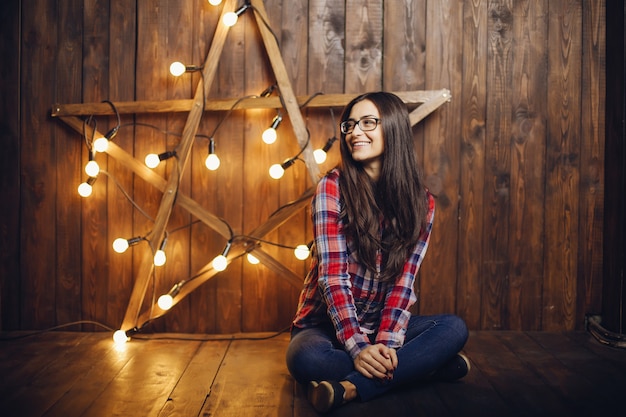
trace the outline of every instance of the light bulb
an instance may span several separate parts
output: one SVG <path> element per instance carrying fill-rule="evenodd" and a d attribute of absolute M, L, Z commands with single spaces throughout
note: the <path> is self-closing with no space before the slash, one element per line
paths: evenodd
<path fill-rule="evenodd" d="M 277 137 L 277 133 L 275 128 L 269 127 L 262 134 L 262 140 L 267 144 L 272 144 L 276 141 Z"/>
<path fill-rule="evenodd" d="M 317 164 L 321 164 L 325 162 L 327 158 L 327 154 L 324 150 L 320 149 L 318 149 L 314 151 L 314 158 Z"/>
<path fill-rule="evenodd" d="M 169 294 L 165 294 L 160 296 L 157 302 L 157 305 L 163 310 L 169 310 L 173 305 L 173 297 Z"/>
<path fill-rule="evenodd" d="M 91 177 L 95 177 L 99 174 L 100 168 L 98 164 L 95 160 L 90 160 L 85 166 L 85 173 Z"/>
<path fill-rule="evenodd" d="M 207 157 L 205 161 L 205 166 L 210 170 L 214 171 L 218 169 L 220 165 L 220 160 L 218 156 L 212 153 L 207 156 Z"/>
<path fill-rule="evenodd" d="M 152 153 L 145 156 L 145 163 L 148 167 L 153 169 L 157 167 L 160 163 L 159 155 Z"/>
<path fill-rule="evenodd" d="M 171 74 L 176 77 L 180 76 L 186 72 L 186 67 L 183 63 L 176 61 L 171 64 L 169 69 Z"/>
<path fill-rule="evenodd" d="M 310 253 L 309 249 L 307 245 L 302 244 L 300 245 L 299 245 L 295 248 L 294 253 L 295 257 L 300 260 L 304 260 L 308 258 Z"/>
<path fill-rule="evenodd" d="M 160 249 L 156 251 L 156 252 L 153 259 L 153 262 L 155 266 L 161 266 L 165 264 L 166 262 L 166 253 L 162 250 Z"/>
<path fill-rule="evenodd" d="M 253 265 L 259 264 L 260 263 L 259 259 L 255 257 L 255 256 L 250 253 L 248 253 L 246 257 L 248 262 Z"/>
<path fill-rule="evenodd" d="M 92 193 L 93 189 L 91 185 L 87 182 L 82 182 L 78 187 L 78 192 L 80 196 L 85 198 L 90 196 Z"/>
<path fill-rule="evenodd" d="M 226 268 L 228 263 L 227 258 L 223 255 L 219 255 L 213 259 L 212 264 L 213 268 L 218 271 L 224 271 Z"/>
<path fill-rule="evenodd" d="M 273 164 L 269 169 L 269 174 L 271 178 L 276 179 L 281 179 L 284 174 L 284 170 L 281 165 L 282 164 Z"/>
<path fill-rule="evenodd" d="M 114 332 L 113 339 L 116 345 L 117 344 L 122 344 L 126 343 L 126 342 L 131 339 L 126 335 L 126 332 L 120 329 Z"/>
<path fill-rule="evenodd" d="M 238 19 L 238 15 L 234 12 L 227 12 L 223 17 L 223 22 L 227 27 L 231 27 L 235 25 Z"/>
<path fill-rule="evenodd" d="M 115 252 L 120 253 L 124 253 L 129 247 L 129 241 L 123 238 L 118 238 L 116 239 L 115 239 L 112 245 Z"/>
<path fill-rule="evenodd" d="M 221 4 L 222 0 L 208 0 L 209 4 L 214 5 L 212 6 L 216 6 L 220 4 Z"/>
<path fill-rule="evenodd" d="M 104 137 L 100 137 L 94 141 L 93 146 L 94 151 L 99 152 L 104 152 L 108 149 L 109 141 L 108 139 Z"/>

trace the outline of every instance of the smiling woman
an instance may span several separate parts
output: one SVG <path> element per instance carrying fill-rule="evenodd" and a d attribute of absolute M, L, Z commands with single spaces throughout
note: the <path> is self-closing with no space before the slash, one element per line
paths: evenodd
<path fill-rule="evenodd" d="M 418 169 L 407 108 L 398 96 L 390 93 L 374 92 L 358 96 L 345 107 L 341 120 L 341 164 L 324 177 L 317 186 L 312 205 L 315 255 L 301 293 L 287 356 L 287 366 L 297 381 L 308 386 L 308 398 L 317 411 L 326 412 L 358 397 L 364 402 L 375 398 L 398 386 L 431 379 L 450 381 L 464 377 L 469 371 L 469 360 L 459 353 L 467 340 L 468 332 L 464 321 L 451 313 L 428 316 L 412 315 L 409 309 L 416 301 L 414 290 L 415 278 L 427 250 L 434 217 L 434 199 L 425 189 Z"/>

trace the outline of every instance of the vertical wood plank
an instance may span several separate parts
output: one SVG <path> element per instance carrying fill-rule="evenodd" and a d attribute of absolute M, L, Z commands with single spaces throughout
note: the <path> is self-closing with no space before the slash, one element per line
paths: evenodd
<path fill-rule="evenodd" d="M 544 213 L 542 207 L 544 201 L 545 151 L 547 98 L 545 94 L 547 90 L 547 2 L 542 0 L 514 3 L 512 30 L 515 44 L 512 54 L 512 73 L 511 106 L 513 114 L 510 127 L 511 150 L 510 217 L 509 250 L 510 264 L 508 292 L 506 303 L 505 328 L 516 330 L 538 330 L 541 326 L 540 314 L 543 271 L 543 251 Z"/>
<path fill-rule="evenodd" d="M 404 0 L 384 3 L 383 34 L 383 59 L 382 63 L 383 71 L 382 88 L 387 91 L 406 91 L 423 90 L 425 83 L 425 61 L 426 57 L 425 50 L 427 24 L 426 23 L 426 0 Z"/>
<path fill-rule="evenodd" d="M 20 304 L 19 289 L 20 267 L 19 255 L 20 243 L 20 171 L 19 167 L 20 153 L 20 122 L 19 118 L 20 100 L 19 72 L 20 38 L 19 0 L 5 1 L 0 9 L 0 21 L 4 22 L 0 29 L 0 54 L 3 58 L 0 64 L 0 71 L 3 75 L 0 79 L 0 112 L 3 116 L 3 127 L 0 131 L 0 186 L 6 198 L 0 208 L 0 277 L 0 330 L 19 329 Z"/>
<path fill-rule="evenodd" d="M 210 199 L 209 206 L 217 212 L 237 233 L 242 231 L 248 205 L 243 187 L 246 162 L 245 157 L 246 138 L 244 134 L 246 121 L 244 112 L 235 109 L 224 121 L 215 135 L 216 145 L 223 162 L 218 171 L 206 173 L 213 179 L 212 187 L 208 190 Z M 246 95 L 246 80 L 245 75 L 247 62 L 245 54 L 246 34 L 246 27 L 250 25 L 255 26 L 251 11 L 245 13 L 239 23 L 230 29 L 221 59 L 224 66 L 219 68 L 215 92 L 220 97 L 242 97 Z M 243 270 L 243 261 L 237 258 L 229 265 L 227 270 L 218 274 L 215 279 L 216 291 L 214 295 L 208 302 L 215 305 L 215 331 L 222 333 L 242 331 L 242 315 L 244 302 L 242 298 L 244 277 Z M 226 243 L 223 237 L 213 234 L 211 251 L 207 253 L 209 260 L 221 253 Z M 208 131 L 212 132 L 216 123 L 228 115 L 222 112 Z"/>
<path fill-rule="evenodd" d="M 307 90 L 307 63 L 305 58 L 308 54 L 308 39 L 307 24 L 309 20 L 308 14 L 307 1 L 302 0 L 282 1 L 282 7 L 278 7 L 277 11 L 282 11 L 280 26 L 281 30 L 280 47 L 282 57 L 295 95 L 305 95 Z M 272 279 L 277 289 L 278 296 L 273 300 L 278 306 L 278 318 L 275 329 L 282 329 L 289 325 L 297 307 L 299 291 L 275 273 Z M 298 164 L 285 172 L 285 176 L 279 182 L 280 206 L 286 205 L 304 193 L 308 184 L 306 172 L 303 164 Z M 277 229 L 277 236 L 281 244 L 294 247 L 300 244 L 306 244 L 306 230 L 311 226 L 304 209 L 293 216 L 283 225 Z M 278 261 L 284 266 L 295 272 L 304 279 L 309 260 L 302 261 L 295 258 L 293 250 L 281 249 L 278 253 Z M 309 111 L 303 108 L 302 112 L 309 131 L 311 143 L 315 143 L 320 134 L 309 125 Z M 296 144 L 296 139 L 292 136 L 289 140 L 292 144 Z M 296 155 L 299 151 L 297 147 L 293 148 Z"/>
<path fill-rule="evenodd" d="M 489 4 L 488 84 L 487 111 L 490 116 L 487 120 L 485 158 L 486 171 L 485 175 L 484 214 L 483 275 L 481 328 L 494 330 L 503 328 L 506 322 L 505 311 L 505 302 L 508 289 L 508 277 L 510 262 L 508 255 L 510 203 L 510 149 L 511 115 L 508 109 L 510 104 L 511 90 L 514 37 L 513 28 L 513 16 L 510 1 L 494 1 Z"/>
<path fill-rule="evenodd" d="M 542 319 L 542 330 L 575 329 L 575 310 L 576 304 L 578 241 L 576 237 L 578 229 L 580 176 L 581 128 L 580 120 L 581 98 L 579 91 L 581 79 L 581 30 L 582 7 L 578 1 L 563 0 L 549 3 L 549 39 L 559 39 L 557 46 L 549 49 L 549 83 L 553 88 L 549 89 L 548 130 L 546 186 L 546 218 L 551 219 L 546 224 L 545 240 L 546 246 L 544 274 L 544 309 Z"/>
<path fill-rule="evenodd" d="M 99 180 L 94 184 L 92 196 L 83 200 L 82 220 L 83 224 L 82 247 L 83 260 L 82 277 L 82 306 L 84 319 L 102 322 L 106 322 L 106 306 L 108 298 L 106 277 L 108 276 L 108 268 L 106 258 L 109 252 L 106 232 L 108 220 L 107 202 L 107 184 L 103 175 L 99 174 Z M 108 99 L 109 63 L 110 40 L 108 23 L 110 18 L 108 4 L 95 0 L 85 0 L 83 22 L 86 41 L 83 48 L 83 102 L 96 102 Z M 106 154 L 98 154 L 94 157 L 101 170 L 108 170 Z M 81 170 L 89 160 L 89 150 L 87 146 L 83 146 Z M 99 130 L 106 131 L 106 121 L 100 118 Z"/>
<path fill-rule="evenodd" d="M 582 80 L 581 177 L 580 200 L 579 255 L 576 319 L 576 328 L 582 328 L 585 314 L 602 311 L 602 261 L 604 249 L 603 244 L 604 203 L 605 190 L 604 185 L 605 148 L 604 142 L 605 118 L 603 107 L 606 97 L 606 48 L 601 47 L 606 44 L 606 2 L 602 0 L 582 2 L 583 30 L 583 39 L 582 52 L 585 56 L 582 69 Z"/>
<path fill-rule="evenodd" d="M 169 72 L 168 45 L 168 0 L 151 0 L 137 4 L 137 52 L 137 66 L 136 93 L 137 99 L 163 100 L 167 98 Z M 146 236 L 151 240 L 134 246 L 121 256 L 132 256 L 133 264 L 134 287 L 126 306 L 133 304 L 140 311 L 150 306 L 156 300 L 157 280 L 161 275 L 161 268 L 152 268 L 149 277 L 142 276 L 144 260 L 156 251 L 160 242 L 155 241 L 152 233 L 163 194 L 152 186 L 141 179 L 135 177 L 134 186 L 134 199 L 148 217 L 135 210 L 133 217 L 133 236 Z M 142 162 L 148 153 L 160 153 L 173 150 L 168 148 L 167 127 L 166 119 L 161 115 L 147 115 L 136 116 L 138 125 L 135 129 L 134 157 Z M 176 158 L 172 158 L 161 162 L 154 170 L 157 174 L 167 179 L 167 174 L 171 170 Z M 149 297 L 134 300 L 135 288 L 143 283 L 151 283 Z M 162 319 L 151 324 L 156 331 L 164 329 Z M 128 313 L 128 306 L 123 321 L 123 327 L 125 327 Z"/>
<path fill-rule="evenodd" d="M 488 1 L 464 2 L 463 29 L 463 82 L 462 97 L 453 97 L 453 100 L 462 100 L 463 103 L 460 170 L 461 169 L 460 185 L 459 228 L 459 278 L 456 297 L 456 311 L 472 329 L 480 328 L 482 297 L 482 246 L 476 243 L 484 241 L 483 205 L 485 165 L 485 152 L 487 108 L 487 51 Z"/>
<path fill-rule="evenodd" d="M 218 171 L 209 171 L 202 166 L 205 187 L 198 190 L 207 195 L 203 197 L 208 207 L 227 222 L 235 232 L 241 232 L 244 215 L 244 194 L 240 182 L 243 177 L 244 168 L 242 163 L 244 152 L 244 113 L 240 110 L 235 110 L 231 113 L 221 112 L 209 118 L 206 125 L 206 134 L 212 133 L 217 125 L 222 123 L 215 135 L 216 152 L 222 161 Z M 232 261 L 227 270 L 220 273 L 208 283 L 208 298 L 201 302 L 209 304 L 214 333 L 229 333 L 241 331 L 242 299 L 242 259 Z M 244 45 L 245 25 L 253 21 L 247 17 L 248 21 L 239 23 L 230 29 L 221 57 L 213 93 L 218 97 L 243 97 L 245 84 Z M 202 255 L 206 262 L 221 253 L 225 245 L 224 238 L 211 231 L 204 231 L 208 234 L 207 251 Z M 208 153 L 208 143 L 203 142 L 202 156 L 203 160 Z M 214 25 L 222 23 L 214 20 Z M 194 173 L 200 169 L 196 166 Z"/>
<path fill-rule="evenodd" d="M 459 1 L 450 2 L 428 2 L 427 7 L 427 20 L 434 30 L 428 30 L 429 36 L 426 46 L 426 89 L 448 88 L 451 92 L 453 100 L 434 114 L 430 115 L 424 126 L 425 132 L 424 168 L 426 185 L 436 197 L 435 223 L 431 237 L 429 253 L 424 262 L 420 282 L 420 313 L 453 312 L 455 308 L 455 297 L 458 274 L 457 245 L 458 234 L 459 154 L 458 138 L 461 134 L 461 105 L 462 31 L 458 31 L 463 21 L 463 3 Z"/>
<path fill-rule="evenodd" d="M 384 7 L 383 48 L 384 55 L 382 84 L 385 91 L 421 90 L 425 89 L 426 29 L 426 1 L 420 0 L 407 0 L 386 3 Z M 417 154 L 418 164 L 423 173 L 424 163 L 424 124 L 419 122 L 413 129 L 414 144 Z M 419 312 L 420 298 L 411 309 L 415 315 Z M 420 287 L 420 274 L 417 275 L 415 283 L 415 289 Z M 437 248 L 430 246 L 428 256 L 433 252 L 437 253 Z"/>
<path fill-rule="evenodd" d="M 382 27 L 383 7 L 382 0 L 346 0 L 345 71 L 345 91 L 359 93 L 382 89 L 382 49 L 383 45 L 382 34 Z"/>
<path fill-rule="evenodd" d="M 20 69 L 20 79 L 29 81 L 20 87 L 20 112 L 22 116 L 20 123 L 21 216 L 23 224 L 29 225 L 21 229 L 20 247 L 20 293 L 13 295 L 20 298 L 20 324 L 22 328 L 41 328 L 55 324 L 56 257 L 55 248 L 56 226 L 56 146 L 54 138 L 54 127 L 48 123 L 42 123 L 42 119 L 48 112 L 49 103 L 54 102 L 55 82 L 54 72 L 46 69 L 55 68 L 55 56 L 51 52 L 57 49 L 56 30 L 57 4 L 46 1 L 31 0 L 22 2 L 22 10 L 38 10 L 36 14 L 28 13 L 23 16 L 22 25 L 25 35 L 22 39 L 21 61 L 28 64 Z"/>
<path fill-rule="evenodd" d="M 80 257 L 76 256 L 81 250 L 80 240 L 75 237 L 81 234 L 80 212 L 82 201 L 76 190 L 77 186 L 87 178 L 80 168 L 82 160 L 80 155 L 84 144 L 77 135 L 71 136 L 60 126 L 55 126 L 58 160 L 65 162 L 56 165 L 57 185 L 56 222 L 58 227 L 56 240 L 57 250 L 57 279 L 55 309 L 58 322 L 65 323 L 81 319 L 81 268 Z M 59 52 L 56 71 L 56 85 L 65 87 L 56 91 L 56 102 L 77 102 L 81 100 L 82 86 L 81 66 L 83 61 L 82 51 L 83 27 L 75 22 L 82 22 L 82 1 L 59 2 L 58 11 L 58 36 Z"/>
<path fill-rule="evenodd" d="M 275 180 L 269 177 L 268 170 L 272 164 L 279 163 L 295 155 L 293 135 L 285 109 L 280 109 L 284 119 L 277 131 L 278 137 L 275 143 L 268 145 L 261 140 L 262 133 L 271 123 L 276 114 L 275 110 L 251 110 L 246 112 L 245 150 L 244 161 L 244 178 L 245 212 L 243 226 L 244 234 L 253 230 L 265 221 L 280 204 L 280 180 Z M 258 331 L 265 328 L 273 328 L 279 320 L 278 313 L 278 305 L 275 301 L 279 296 L 273 272 L 261 265 L 253 265 L 243 262 L 243 282 L 242 297 L 243 301 L 242 326 L 244 331 Z M 251 15 L 245 27 L 246 52 L 245 59 L 247 70 L 245 76 L 248 94 L 258 94 L 276 81 L 269 63 L 269 58 L 262 41 L 256 21 Z M 272 30 L 280 40 L 280 28 L 281 14 L 268 14 Z M 262 245 L 265 250 L 277 259 L 280 250 L 272 245 Z M 264 236 L 265 241 L 277 242 L 279 238 L 277 231 L 273 231 Z M 269 3 L 267 9 L 276 12 L 277 0 Z M 295 165 L 288 169 L 302 168 Z"/>
<path fill-rule="evenodd" d="M 194 6 L 193 2 L 169 2 L 167 12 L 167 50 L 165 54 L 166 64 L 160 68 L 159 73 L 164 75 L 167 80 L 167 99 L 180 99 L 192 97 L 197 82 L 202 82 L 198 79 L 194 80 L 188 74 L 184 74 L 180 77 L 174 77 L 168 74 L 169 63 L 179 60 L 183 60 L 188 63 L 191 59 L 194 47 L 193 36 Z M 179 206 L 175 204 L 166 228 L 167 232 L 166 236 L 167 240 L 165 251 L 167 255 L 167 261 L 165 265 L 155 268 L 156 278 L 157 297 L 168 292 L 181 278 L 191 275 L 189 257 L 191 242 L 190 224 L 192 219 L 188 212 Z M 194 330 L 194 326 L 190 324 L 191 315 L 189 298 L 178 303 L 172 314 L 165 314 L 162 327 L 175 332 L 190 332 Z M 176 133 L 176 135 L 168 135 L 166 139 L 166 146 L 168 150 L 176 148 L 180 141 L 187 117 L 186 113 L 181 114 L 169 114 L 166 119 L 168 132 Z M 180 173 L 180 181 L 178 185 L 178 192 L 190 195 L 193 167 L 190 163 L 185 172 Z M 171 175 L 171 165 L 167 164 L 167 177 Z M 155 249 L 159 248 L 160 242 L 154 242 Z"/>
<path fill-rule="evenodd" d="M 309 53 L 308 74 L 314 74 L 308 78 L 308 89 L 309 93 L 320 91 L 327 93 L 339 93 L 344 92 L 345 26 L 345 3 L 328 0 L 309 0 Z"/>
<path fill-rule="evenodd" d="M 111 218 L 107 223 L 107 234 L 101 238 L 107 249 L 107 260 L 109 267 L 107 292 L 108 296 L 106 322 L 109 326 L 116 327 L 122 321 L 124 312 L 129 299 L 134 278 L 132 256 L 117 254 L 112 248 L 112 242 L 119 237 L 126 238 L 134 237 L 133 224 L 134 208 L 125 196 L 124 191 L 134 199 L 133 174 L 114 158 L 108 158 L 107 169 L 107 210 Z M 109 73 L 109 99 L 114 103 L 118 101 L 131 101 L 135 99 L 135 78 L 127 75 L 136 73 L 137 17 L 136 3 L 116 1 L 110 3 L 110 59 L 111 65 Z M 133 154 L 135 140 L 134 115 L 121 116 L 122 126 L 112 141 L 129 154 Z M 108 118 L 109 128 L 113 128 L 117 122 L 115 118 Z"/>

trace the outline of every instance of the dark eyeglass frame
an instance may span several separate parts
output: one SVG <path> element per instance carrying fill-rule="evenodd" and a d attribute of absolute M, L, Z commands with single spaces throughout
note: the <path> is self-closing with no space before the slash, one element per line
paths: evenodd
<path fill-rule="evenodd" d="M 347 134 L 352 133 L 357 124 L 362 131 L 370 131 L 375 130 L 380 123 L 381 119 L 374 117 L 365 117 L 356 121 L 354 120 L 348 120 L 341 122 L 340 127 L 342 133 Z M 365 120 L 366 121 L 375 121 L 374 125 L 370 128 L 364 126 L 360 123 Z"/>

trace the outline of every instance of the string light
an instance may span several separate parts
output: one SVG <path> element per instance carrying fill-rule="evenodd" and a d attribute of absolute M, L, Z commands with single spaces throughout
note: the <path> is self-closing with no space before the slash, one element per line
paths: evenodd
<path fill-rule="evenodd" d="M 121 122 L 120 115 L 116 107 L 112 102 L 108 100 L 102 101 L 109 104 L 115 113 L 117 117 L 117 125 L 106 133 L 103 137 L 99 137 L 93 141 L 93 152 L 106 152 L 108 149 L 109 141 L 113 140 L 121 126 Z"/>
<path fill-rule="evenodd" d="M 228 265 L 228 261 L 226 257 L 227 256 L 231 246 L 232 242 L 233 241 L 229 240 L 226 245 L 222 253 L 213 259 L 212 264 L 213 268 L 217 271 L 224 271 Z"/>
<path fill-rule="evenodd" d="M 89 160 L 87 164 L 85 165 L 84 169 L 85 173 L 91 177 L 97 177 L 99 173 L 100 169 L 99 165 L 95 160 L 95 156 L 94 152 L 90 152 L 89 156 Z"/>
<path fill-rule="evenodd" d="M 279 111 L 272 121 L 271 126 L 266 129 L 262 134 L 262 140 L 267 144 L 273 144 L 277 138 L 277 134 L 276 130 L 282 121 L 283 117 Z"/>
<path fill-rule="evenodd" d="M 337 139 L 334 135 L 331 139 L 330 137 L 323 148 L 315 150 L 313 154 L 314 154 L 314 158 L 317 164 L 321 164 L 325 162 L 327 157 L 327 153 L 333 145 Z"/>
<path fill-rule="evenodd" d="M 215 154 L 215 144 L 214 139 L 212 136 L 209 140 L 209 146 L 208 155 L 205 161 L 205 165 L 209 170 L 214 171 L 218 169 L 220 165 L 220 161 L 219 157 Z"/>
<path fill-rule="evenodd" d="M 133 328 L 126 331 L 120 329 L 114 332 L 113 337 L 114 343 L 117 345 L 122 345 L 126 343 L 130 340 L 131 336 L 137 333 L 140 330 L 136 327 Z"/>
<path fill-rule="evenodd" d="M 176 62 L 171 63 L 169 69 L 172 76 L 178 77 L 187 72 L 193 72 L 202 70 L 203 66 L 190 65 L 186 65 L 178 61 L 174 61 Z"/>
<path fill-rule="evenodd" d="M 164 250 L 167 242 L 167 235 L 163 240 L 159 248 L 155 253 L 153 258 L 153 262 L 155 266 L 161 266 L 165 264 L 167 259 L 166 254 Z"/>
<path fill-rule="evenodd" d="M 93 189 L 92 187 L 95 182 L 97 178 L 98 177 L 89 177 L 86 182 L 81 183 L 78 187 L 78 192 L 80 196 L 85 198 L 90 196 L 92 193 Z"/>
<path fill-rule="evenodd" d="M 256 265 L 260 263 L 260 260 L 250 253 L 247 253 L 246 258 L 248 262 L 252 265 Z"/>
<path fill-rule="evenodd" d="M 182 287 L 186 282 L 183 280 L 173 286 L 167 294 L 161 295 L 157 301 L 157 305 L 163 310 L 166 311 L 170 309 L 173 305 L 173 301 L 176 296 L 179 292 Z"/>
<path fill-rule="evenodd" d="M 115 239 L 112 245 L 115 252 L 119 253 L 123 253 L 131 246 L 133 246 L 139 243 L 139 242 L 145 238 L 142 237 L 134 237 L 130 239 L 119 238 Z"/>
<path fill-rule="evenodd" d="M 269 174 L 271 178 L 275 179 L 279 179 L 283 177 L 285 170 L 295 163 L 296 159 L 297 158 L 290 158 L 292 159 L 288 159 L 281 164 L 276 164 L 272 165 L 269 169 Z"/>
<path fill-rule="evenodd" d="M 224 15 L 223 18 L 222 22 L 228 27 L 230 27 L 234 26 L 237 22 L 239 16 L 244 13 L 247 9 L 251 7 L 250 3 L 245 2 L 247 3 L 240 7 L 237 11 L 233 12 L 229 12 Z"/>
<path fill-rule="evenodd" d="M 177 155 L 175 151 L 167 151 L 160 154 L 151 153 L 146 156 L 144 161 L 146 165 L 150 168 L 154 169 L 159 165 L 161 161 L 166 160 Z"/>
<path fill-rule="evenodd" d="M 310 254 L 310 250 L 308 246 L 303 244 L 300 245 L 299 245 L 294 249 L 294 253 L 295 257 L 299 260 L 304 260 L 308 258 Z"/>

